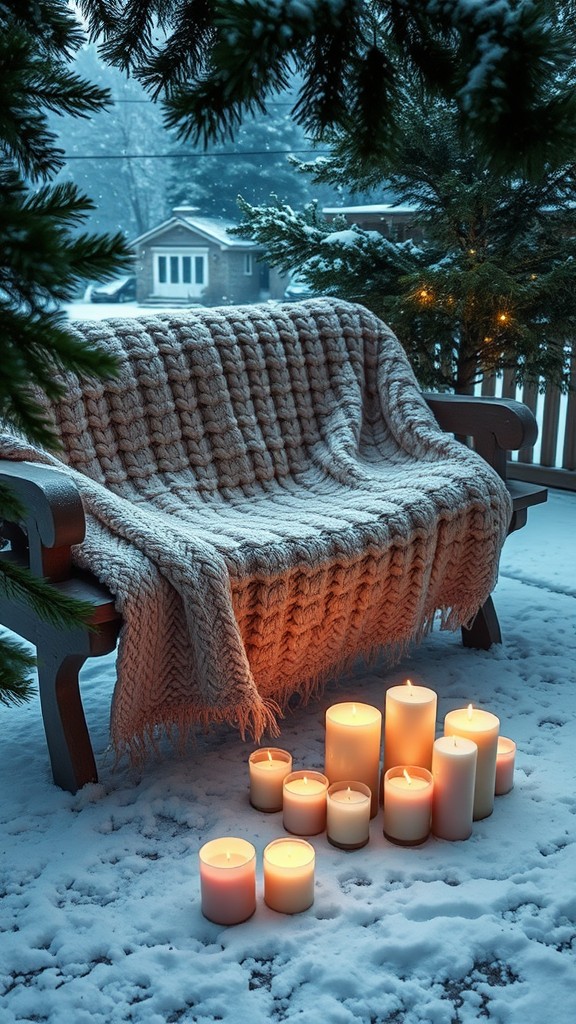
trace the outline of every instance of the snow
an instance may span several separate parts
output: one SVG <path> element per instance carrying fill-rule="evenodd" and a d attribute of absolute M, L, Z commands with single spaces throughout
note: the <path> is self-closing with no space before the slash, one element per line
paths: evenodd
<path fill-rule="evenodd" d="M 255 746 L 224 727 L 199 737 L 184 757 L 165 747 L 140 770 L 115 764 L 108 748 L 108 715 L 114 680 L 114 656 L 87 663 L 82 673 L 82 690 L 101 780 L 72 796 L 51 784 L 38 699 L 21 708 L 0 708 L 1 839 L 0 882 L 0 1018 L 3 1023 L 42 1021 L 51 1024 L 169 1024 L 175 1022 L 250 1024 L 298 1020 L 304 1024 L 465 1024 L 486 1020 L 500 1024 L 572 1024 L 576 1014 L 576 795 L 574 651 L 576 644 L 574 564 L 576 495 L 552 490 L 548 503 L 530 510 L 528 526 L 506 541 L 495 598 L 505 642 L 489 652 L 465 650 L 457 635 L 435 631 L 392 670 L 378 663 L 330 684 L 322 697 L 287 714 L 278 744 L 293 752 L 294 767 L 323 768 L 325 709 L 332 703 L 353 698 L 383 708 L 385 689 L 409 677 L 438 691 L 438 733 L 447 711 L 472 701 L 500 716 L 502 733 L 518 742 L 514 790 L 496 799 L 493 815 L 475 824 L 470 840 L 454 843 L 431 838 L 419 848 L 400 848 L 383 839 L 381 815 L 372 821 L 370 844 L 356 852 L 338 851 L 322 835 L 311 839 L 316 851 L 315 902 L 307 912 L 290 918 L 266 908 L 262 898 L 262 851 L 269 841 L 283 834 L 281 815 L 260 813 L 249 807 L 247 757 Z M 234 834 L 254 843 L 258 856 L 258 903 L 254 917 L 227 929 L 204 920 L 200 910 L 197 853 L 207 839 Z"/>

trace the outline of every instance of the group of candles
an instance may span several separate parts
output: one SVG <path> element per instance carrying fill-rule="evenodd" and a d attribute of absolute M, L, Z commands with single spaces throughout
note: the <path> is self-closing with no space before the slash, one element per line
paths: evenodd
<path fill-rule="evenodd" d="M 283 813 L 283 827 L 292 836 L 272 841 L 263 852 L 264 902 L 273 909 L 285 913 L 299 913 L 313 904 L 315 850 L 303 837 L 326 832 L 329 843 L 346 850 L 360 849 L 368 842 L 370 820 L 377 815 L 382 794 L 384 836 L 394 843 L 408 846 L 422 844 L 431 833 L 446 840 L 465 840 L 471 835 L 473 822 L 491 815 L 495 796 L 512 790 L 516 743 L 499 735 L 500 723 L 495 714 L 470 706 L 447 713 L 444 722 L 444 735 L 435 740 L 437 696 L 433 689 L 408 683 L 392 687 L 386 692 L 383 780 L 380 784 L 380 756 L 382 737 L 382 713 L 368 704 L 345 702 L 330 707 L 326 713 L 325 762 L 324 773 L 314 770 L 293 771 L 291 753 L 275 747 L 255 750 L 249 757 L 250 802 L 257 810 Z M 199 852 L 202 911 L 207 918 L 220 924 L 233 924 L 248 919 L 256 908 L 256 852 L 253 845 L 242 839 L 227 837 L 206 843 Z"/>

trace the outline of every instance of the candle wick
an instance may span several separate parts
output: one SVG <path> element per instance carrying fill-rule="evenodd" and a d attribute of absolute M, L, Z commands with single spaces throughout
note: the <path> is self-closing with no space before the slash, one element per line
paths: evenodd
<path fill-rule="evenodd" d="M 409 786 L 410 785 L 412 784 L 412 780 L 409 774 L 406 769 L 403 769 L 403 774 Z"/>

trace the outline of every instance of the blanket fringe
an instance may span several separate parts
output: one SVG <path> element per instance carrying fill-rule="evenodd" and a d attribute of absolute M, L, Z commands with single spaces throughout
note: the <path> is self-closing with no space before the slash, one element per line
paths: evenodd
<path fill-rule="evenodd" d="M 270 741 L 281 735 L 280 719 L 284 718 L 287 710 L 295 710 L 320 697 L 328 685 L 342 678 L 348 678 L 362 666 L 372 668 L 377 664 L 387 670 L 400 662 L 414 645 L 418 645 L 433 629 L 437 621 L 441 631 L 455 631 L 471 623 L 478 609 L 468 607 L 437 608 L 426 616 L 411 636 L 385 645 L 374 643 L 361 652 L 355 651 L 343 657 L 323 670 L 303 680 L 296 689 L 292 681 L 285 684 L 275 698 L 259 696 L 256 701 L 242 703 L 234 708 L 218 708 L 193 705 L 164 721 L 142 725 L 142 730 L 128 737 L 112 733 L 112 744 L 116 765 L 126 756 L 133 767 L 141 767 L 151 752 L 160 757 L 160 745 L 165 739 L 181 756 L 185 754 L 197 729 L 206 734 L 213 727 L 225 725 L 238 730 L 243 741 L 250 740 L 257 744 L 266 736 Z"/>

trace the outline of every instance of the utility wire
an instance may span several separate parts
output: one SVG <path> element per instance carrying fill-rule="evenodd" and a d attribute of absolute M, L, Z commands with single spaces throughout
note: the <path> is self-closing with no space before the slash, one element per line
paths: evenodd
<path fill-rule="evenodd" d="M 241 151 L 225 152 L 191 153 L 157 154 L 125 154 L 81 155 L 64 155 L 65 162 L 76 160 L 88 160 L 93 161 L 112 160 L 175 159 L 198 159 L 210 157 L 218 158 L 227 157 L 260 156 L 305 154 L 314 154 L 318 156 L 330 156 L 330 151 L 319 151 L 311 149 L 293 149 L 288 150 Z"/>

